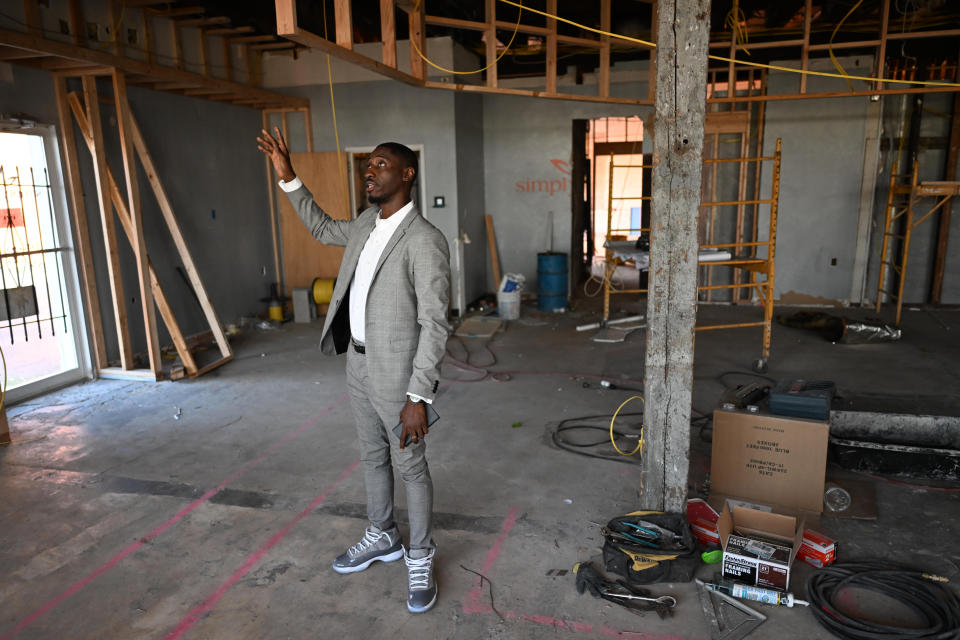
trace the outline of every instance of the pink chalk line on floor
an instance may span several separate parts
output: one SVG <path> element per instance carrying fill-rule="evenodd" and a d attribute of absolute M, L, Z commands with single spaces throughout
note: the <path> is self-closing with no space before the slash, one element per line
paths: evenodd
<path fill-rule="evenodd" d="M 247 558 L 245 562 L 202 603 L 189 612 L 169 634 L 165 636 L 165 640 L 176 640 L 180 638 L 216 606 L 218 602 L 234 584 L 244 577 L 253 568 L 258 564 L 268 551 L 283 539 L 291 530 L 295 526 L 318 506 L 325 501 L 329 494 L 348 478 L 359 465 L 361 460 L 357 459 L 339 476 L 337 480 L 295 517 L 273 536 L 261 547 Z"/>
<path fill-rule="evenodd" d="M 119 552 L 98 568 L 37 609 L 17 624 L 13 630 L 1 636 L 0 640 L 9 640 L 64 601 L 78 592 L 101 575 L 108 571 L 129 555 L 137 551 L 150 541 L 163 533 L 181 521 L 185 517 L 272 454 L 283 445 L 300 435 L 319 421 L 347 399 L 347 394 L 343 394 L 338 400 L 288 434 L 255 459 L 241 466 L 239 470 L 179 511 L 171 518 Z"/>
<path fill-rule="evenodd" d="M 617 629 L 548 616 L 499 611 L 504 619 L 515 619 L 569 631 L 632 640 L 685 640 L 683 637 L 670 634 L 651 634 Z M 494 565 L 501 554 L 503 545 L 516 523 L 519 507 L 514 504 L 505 517 L 499 534 L 494 544 L 488 552 L 480 573 L 489 578 Z M 492 613 L 491 605 L 483 602 L 482 578 L 477 577 L 463 607 L 463 613 L 470 615 Z"/>

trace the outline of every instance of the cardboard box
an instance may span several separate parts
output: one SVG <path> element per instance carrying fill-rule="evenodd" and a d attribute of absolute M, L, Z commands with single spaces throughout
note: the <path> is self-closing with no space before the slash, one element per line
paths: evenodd
<path fill-rule="evenodd" d="M 804 531 L 801 546 L 797 554 L 798 558 L 814 567 L 821 568 L 834 562 L 836 558 L 836 545 L 835 541 L 816 531 L 808 529 Z"/>
<path fill-rule="evenodd" d="M 719 409 L 714 412 L 711 481 L 711 501 L 718 510 L 722 509 L 723 498 L 730 497 L 771 506 L 780 513 L 818 514 L 822 512 L 829 429 L 828 422 Z"/>
<path fill-rule="evenodd" d="M 803 526 L 796 517 L 737 506 L 726 505 L 716 524 L 724 552 L 721 570 L 723 577 L 748 585 L 785 590 L 789 589 L 790 568 L 802 543 Z M 773 550 L 765 557 L 761 554 L 748 552 L 746 548 L 750 538 L 760 538 Z"/>

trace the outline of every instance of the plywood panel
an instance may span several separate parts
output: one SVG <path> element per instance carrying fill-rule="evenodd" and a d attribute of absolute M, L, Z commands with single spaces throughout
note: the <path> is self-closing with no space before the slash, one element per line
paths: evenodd
<path fill-rule="evenodd" d="M 343 248 L 323 245 L 316 241 L 296 214 L 287 198 L 281 193 L 279 199 L 281 241 L 283 257 L 285 293 L 290 296 L 293 288 L 310 287 L 315 277 L 336 278 L 343 255 Z M 332 217 L 345 220 L 350 217 L 340 177 L 347 168 L 339 169 L 337 152 L 291 153 L 292 162 L 297 175 L 312 193 L 317 204 Z M 340 154 L 342 161 L 346 163 L 346 154 Z"/>

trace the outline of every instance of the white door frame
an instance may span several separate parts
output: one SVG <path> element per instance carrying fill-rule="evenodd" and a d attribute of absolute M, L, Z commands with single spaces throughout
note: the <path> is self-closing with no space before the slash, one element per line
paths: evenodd
<path fill-rule="evenodd" d="M 62 272 L 64 279 L 63 283 L 78 362 L 77 367 L 7 391 L 6 402 L 10 405 L 86 379 L 92 379 L 93 375 L 83 300 L 81 294 L 77 266 L 76 246 L 65 192 L 58 140 L 55 126 L 36 124 L 28 127 L 21 125 L 15 132 L 42 136 L 51 192 L 58 243 L 62 250 L 60 254 Z M 86 301 L 96 305 L 99 301 Z"/>

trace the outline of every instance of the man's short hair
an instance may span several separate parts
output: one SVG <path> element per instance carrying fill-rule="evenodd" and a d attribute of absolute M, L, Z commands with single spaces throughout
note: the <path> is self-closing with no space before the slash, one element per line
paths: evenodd
<path fill-rule="evenodd" d="M 410 184 L 415 183 L 419 174 L 418 162 L 418 158 L 415 152 L 405 145 L 395 142 L 385 142 L 377 145 L 377 148 L 383 148 L 389 150 L 400 162 L 402 168 L 411 167 L 414 169 L 414 177 Z"/>

